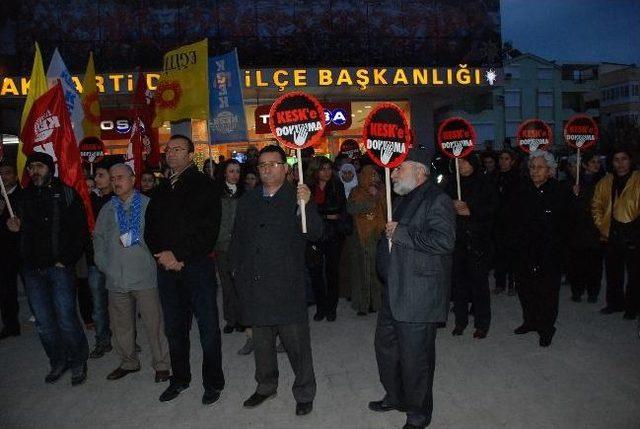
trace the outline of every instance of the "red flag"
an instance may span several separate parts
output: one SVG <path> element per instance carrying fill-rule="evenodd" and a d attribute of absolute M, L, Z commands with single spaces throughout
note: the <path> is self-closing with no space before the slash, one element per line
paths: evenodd
<path fill-rule="evenodd" d="M 130 138 L 126 156 L 126 164 L 132 168 L 135 174 L 135 186 L 138 190 L 140 189 L 143 163 L 143 155 L 144 141 L 146 137 L 144 131 L 144 126 L 140 117 L 135 118 L 131 131 L 131 136 Z"/>
<path fill-rule="evenodd" d="M 20 135 L 23 145 L 22 151 L 27 156 L 36 151 L 47 153 L 52 157 L 56 165 L 54 175 L 59 177 L 63 183 L 75 189 L 83 200 L 90 231 L 93 231 L 94 218 L 81 161 L 80 153 L 77 145 L 68 111 L 66 107 L 64 95 L 60 82 L 35 100 Z M 24 187 L 28 184 L 29 179 L 26 170 L 21 180 Z"/>
<path fill-rule="evenodd" d="M 143 145 L 142 150 L 142 157 L 145 164 L 154 167 L 158 166 L 161 160 L 159 145 L 159 136 L 158 129 L 152 126 L 155 116 L 155 103 L 152 91 L 147 88 L 145 76 L 142 72 L 138 72 L 138 77 L 134 94 L 132 100 L 132 109 L 134 112 L 134 118 L 139 117 L 142 123 L 141 131 L 145 137 L 142 141 Z"/>

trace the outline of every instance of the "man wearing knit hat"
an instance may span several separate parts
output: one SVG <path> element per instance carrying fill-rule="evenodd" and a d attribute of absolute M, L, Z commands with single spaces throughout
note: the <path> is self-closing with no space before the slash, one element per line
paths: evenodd
<path fill-rule="evenodd" d="M 70 368 L 72 373 L 71 385 L 83 384 L 87 376 L 88 343 L 76 311 L 76 291 L 74 281 L 74 268 L 83 251 L 88 234 L 87 221 L 81 198 L 73 188 L 67 186 L 54 176 L 55 164 L 51 156 L 41 152 L 33 152 L 27 159 L 26 168 L 31 181 L 16 204 L 16 216 L 6 221 L 9 230 L 20 233 L 20 253 L 27 296 L 36 321 L 36 327 L 52 368 L 44 381 L 53 384 Z"/>
<path fill-rule="evenodd" d="M 379 313 L 375 337 L 375 347 L 380 379 L 386 393 L 382 400 L 369 403 L 369 409 L 379 412 L 398 410 L 407 413 L 407 420 L 403 429 L 424 428 L 430 424 L 433 405 L 432 389 L 435 360 L 435 341 L 437 325 L 447 320 L 452 259 L 455 242 L 455 214 L 451 199 L 429 179 L 430 152 L 426 148 L 419 146 L 411 149 L 405 161 L 392 172 L 393 190 L 399 196 L 393 204 L 393 220 L 386 224 L 386 233 L 378 243 L 376 266 L 384 283 L 382 308 Z"/>

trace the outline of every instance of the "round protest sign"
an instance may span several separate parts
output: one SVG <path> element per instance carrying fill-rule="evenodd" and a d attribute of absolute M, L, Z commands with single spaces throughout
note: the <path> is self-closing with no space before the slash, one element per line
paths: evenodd
<path fill-rule="evenodd" d="M 598 127 L 594 120 L 590 117 L 585 115 L 577 115 L 570 118 L 564 129 L 564 137 L 566 142 L 569 146 L 577 149 L 584 150 L 594 145 L 599 137 L 599 132 Z"/>
<path fill-rule="evenodd" d="M 475 130 L 471 124 L 463 118 L 457 117 L 446 119 L 439 127 L 437 140 L 441 151 L 447 156 L 451 158 L 463 158 L 473 151 L 476 143 L 476 135 Z"/>
<path fill-rule="evenodd" d="M 520 124 L 516 134 L 517 145 L 526 153 L 531 153 L 538 149 L 545 150 L 553 144 L 553 131 L 545 122 L 539 119 L 530 119 Z"/>
<path fill-rule="evenodd" d="M 282 96 L 275 101 L 271 107 L 269 117 L 269 124 L 271 131 L 279 142 L 285 146 L 292 149 L 301 149 L 313 146 L 317 144 L 322 136 L 325 128 L 325 117 L 324 110 L 316 98 L 303 92 L 292 92 Z"/>
<path fill-rule="evenodd" d="M 392 103 L 380 103 L 371 111 L 365 121 L 363 131 L 363 139 L 365 143 L 365 147 L 368 155 L 376 164 L 384 168 L 394 168 L 402 163 L 407 156 L 411 143 L 411 134 L 409 128 L 407 119 L 403 111 L 396 105 Z"/>
<path fill-rule="evenodd" d="M 80 142 L 79 147 L 80 155 L 82 159 L 89 163 L 96 163 L 101 161 L 104 155 L 104 144 L 99 138 L 95 137 L 84 137 Z"/>

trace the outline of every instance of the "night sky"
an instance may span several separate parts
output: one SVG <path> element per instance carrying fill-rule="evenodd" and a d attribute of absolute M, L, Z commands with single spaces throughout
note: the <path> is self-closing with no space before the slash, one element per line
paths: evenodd
<path fill-rule="evenodd" d="M 635 63 L 640 67 L 640 0 L 501 0 L 502 33 L 503 41 L 512 41 L 514 47 L 524 52 L 534 54 L 559 63 L 572 62 L 596 62 Z"/>

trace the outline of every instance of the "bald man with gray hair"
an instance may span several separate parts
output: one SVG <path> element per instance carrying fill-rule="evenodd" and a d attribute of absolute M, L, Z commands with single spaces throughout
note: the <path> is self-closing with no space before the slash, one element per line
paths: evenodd
<path fill-rule="evenodd" d="M 95 225 L 94 236 L 94 245 L 95 263 L 105 275 L 109 298 L 110 325 L 113 332 L 112 343 L 121 360 L 120 365 L 107 376 L 107 380 L 117 380 L 131 373 L 139 371 L 141 366 L 135 346 L 136 330 L 136 308 L 140 312 L 153 356 L 152 365 L 155 370 L 155 382 L 167 381 L 170 375 L 169 370 L 170 365 L 168 345 L 164 332 L 162 312 L 157 286 L 157 273 L 155 260 L 144 240 L 145 214 L 149 199 L 134 188 L 135 176 L 130 166 L 120 163 L 111 167 L 110 173 L 115 195 L 101 210 Z"/>

